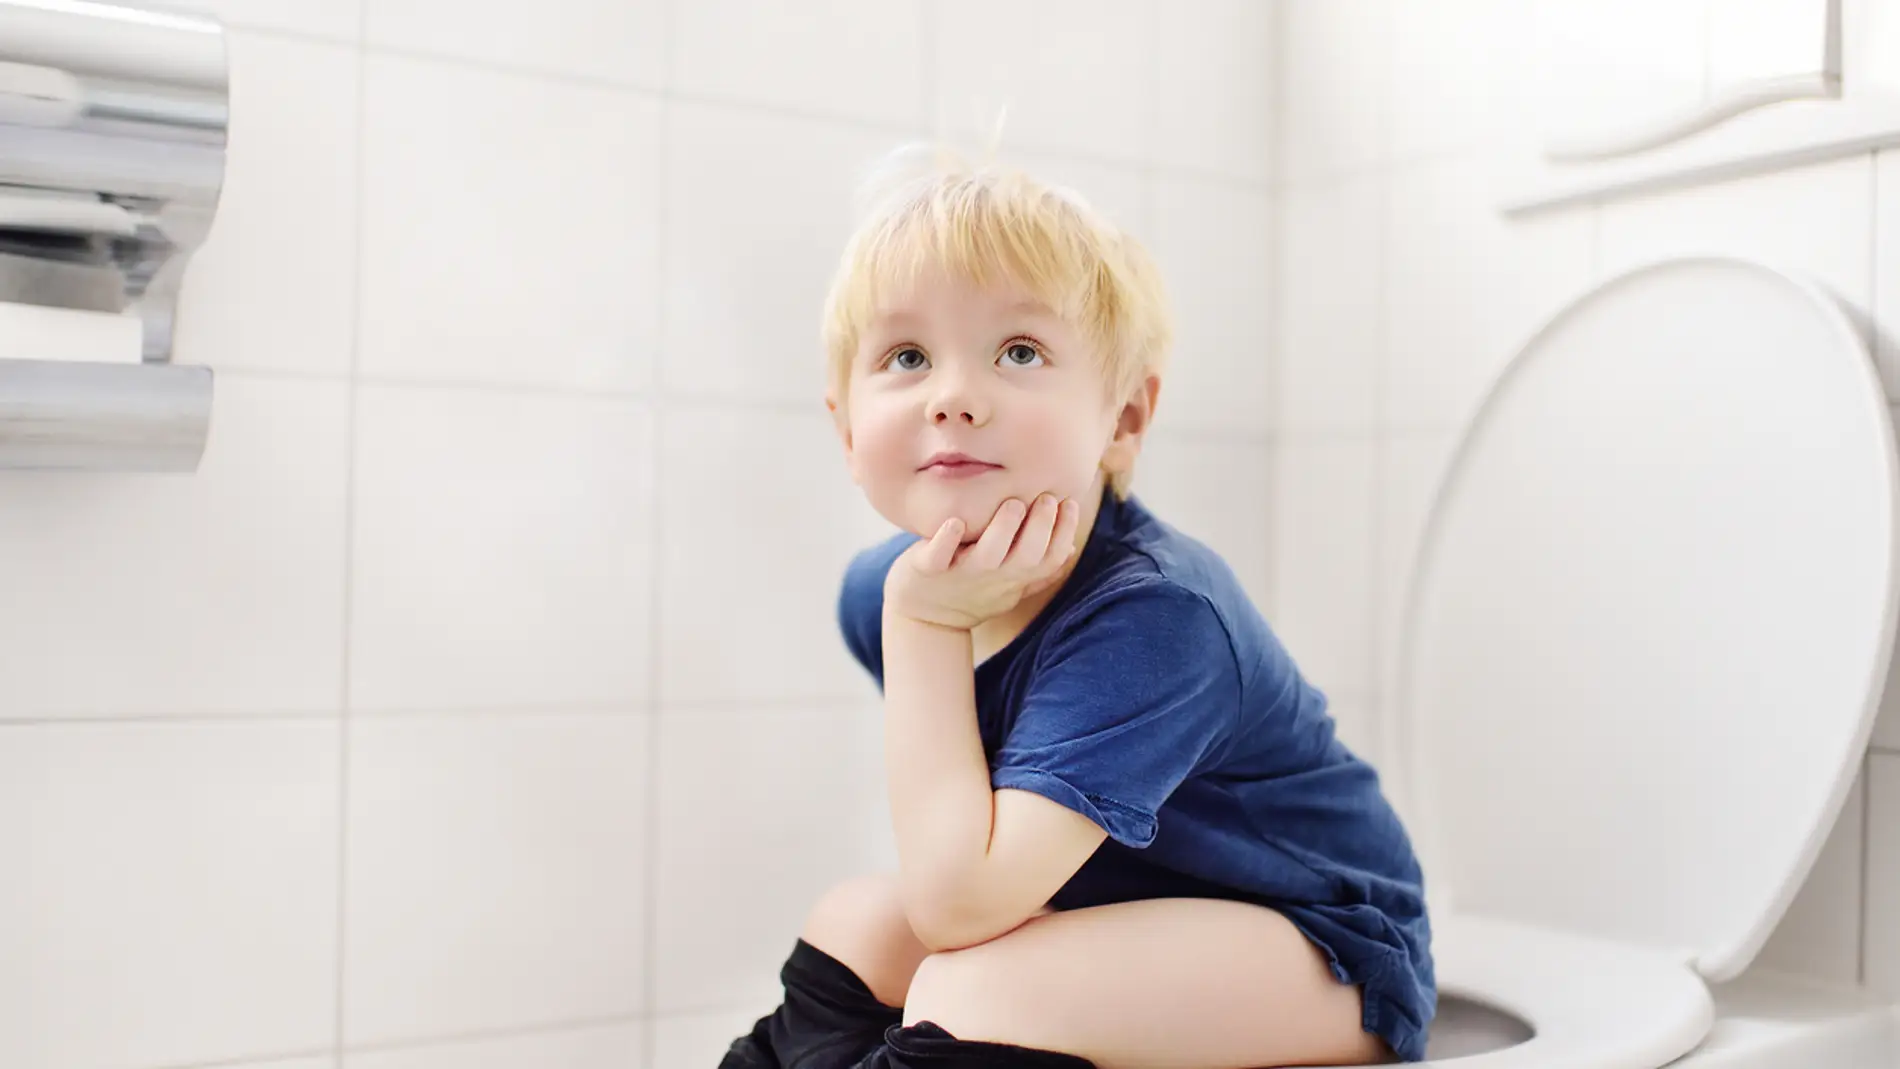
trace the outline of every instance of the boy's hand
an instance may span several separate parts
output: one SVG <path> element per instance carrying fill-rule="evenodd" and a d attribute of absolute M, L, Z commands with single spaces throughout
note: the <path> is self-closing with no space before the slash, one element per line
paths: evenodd
<path fill-rule="evenodd" d="M 1025 598 L 1054 584 L 1074 549 L 1081 508 L 1073 499 L 1061 500 L 1044 493 L 1030 507 L 1016 499 L 1005 500 L 979 538 L 967 547 L 960 544 L 964 525 L 956 517 L 946 521 L 931 539 L 913 544 L 895 562 L 885 582 L 886 608 L 903 616 L 942 627 L 968 630 L 1015 607 Z"/>

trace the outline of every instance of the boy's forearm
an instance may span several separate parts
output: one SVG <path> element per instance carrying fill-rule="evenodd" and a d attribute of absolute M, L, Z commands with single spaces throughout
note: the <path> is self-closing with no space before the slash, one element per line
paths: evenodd
<path fill-rule="evenodd" d="M 981 917 L 983 896 L 977 885 L 993 831 L 994 797 L 976 717 L 973 656 L 969 632 L 923 623 L 887 611 L 883 629 L 887 775 L 904 902 L 914 929 L 934 950 L 983 940 L 1007 928 L 972 939 L 969 933 L 996 926 L 998 919 Z"/>

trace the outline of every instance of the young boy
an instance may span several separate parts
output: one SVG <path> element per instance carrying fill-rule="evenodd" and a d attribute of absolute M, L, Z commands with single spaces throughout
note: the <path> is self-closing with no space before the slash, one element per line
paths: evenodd
<path fill-rule="evenodd" d="M 1128 494 L 1132 470 L 1155 409 L 1171 329 L 1158 276 L 1144 250 L 1074 197 L 1002 168 L 967 169 L 938 160 L 889 178 L 846 251 L 827 306 L 828 396 L 851 472 L 873 506 L 906 533 L 860 554 L 848 569 L 838 610 L 847 646 L 884 689 L 888 787 L 899 871 L 850 881 L 819 901 L 781 974 L 786 1001 L 731 1047 L 721 1069 L 1005 1069 L 1214 1069 L 1420 1060 L 1436 999 L 1420 867 L 1374 772 L 1338 742 L 1325 707 L 1216 553 L 1157 519 Z"/>

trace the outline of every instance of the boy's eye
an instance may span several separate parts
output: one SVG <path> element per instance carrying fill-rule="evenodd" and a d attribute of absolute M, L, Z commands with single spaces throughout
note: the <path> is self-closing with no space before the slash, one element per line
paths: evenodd
<path fill-rule="evenodd" d="M 1042 353 L 1034 346 L 1025 342 L 1016 342 L 1007 346 L 1001 356 L 1001 360 L 1011 366 L 1022 367 L 1034 367 L 1043 362 Z"/>
<path fill-rule="evenodd" d="M 887 361 L 887 365 L 899 370 L 910 371 L 918 370 L 928 365 L 928 358 L 919 349 L 912 347 L 906 347 L 892 353 Z"/>

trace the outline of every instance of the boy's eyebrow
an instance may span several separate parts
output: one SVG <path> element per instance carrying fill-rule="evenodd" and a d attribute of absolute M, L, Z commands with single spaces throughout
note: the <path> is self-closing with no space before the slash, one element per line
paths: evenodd
<path fill-rule="evenodd" d="M 912 329 L 922 323 L 922 317 L 907 309 L 898 308 L 881 311 L 870 317 L 866 326 L 873 329 L 892 330 Z"/>

